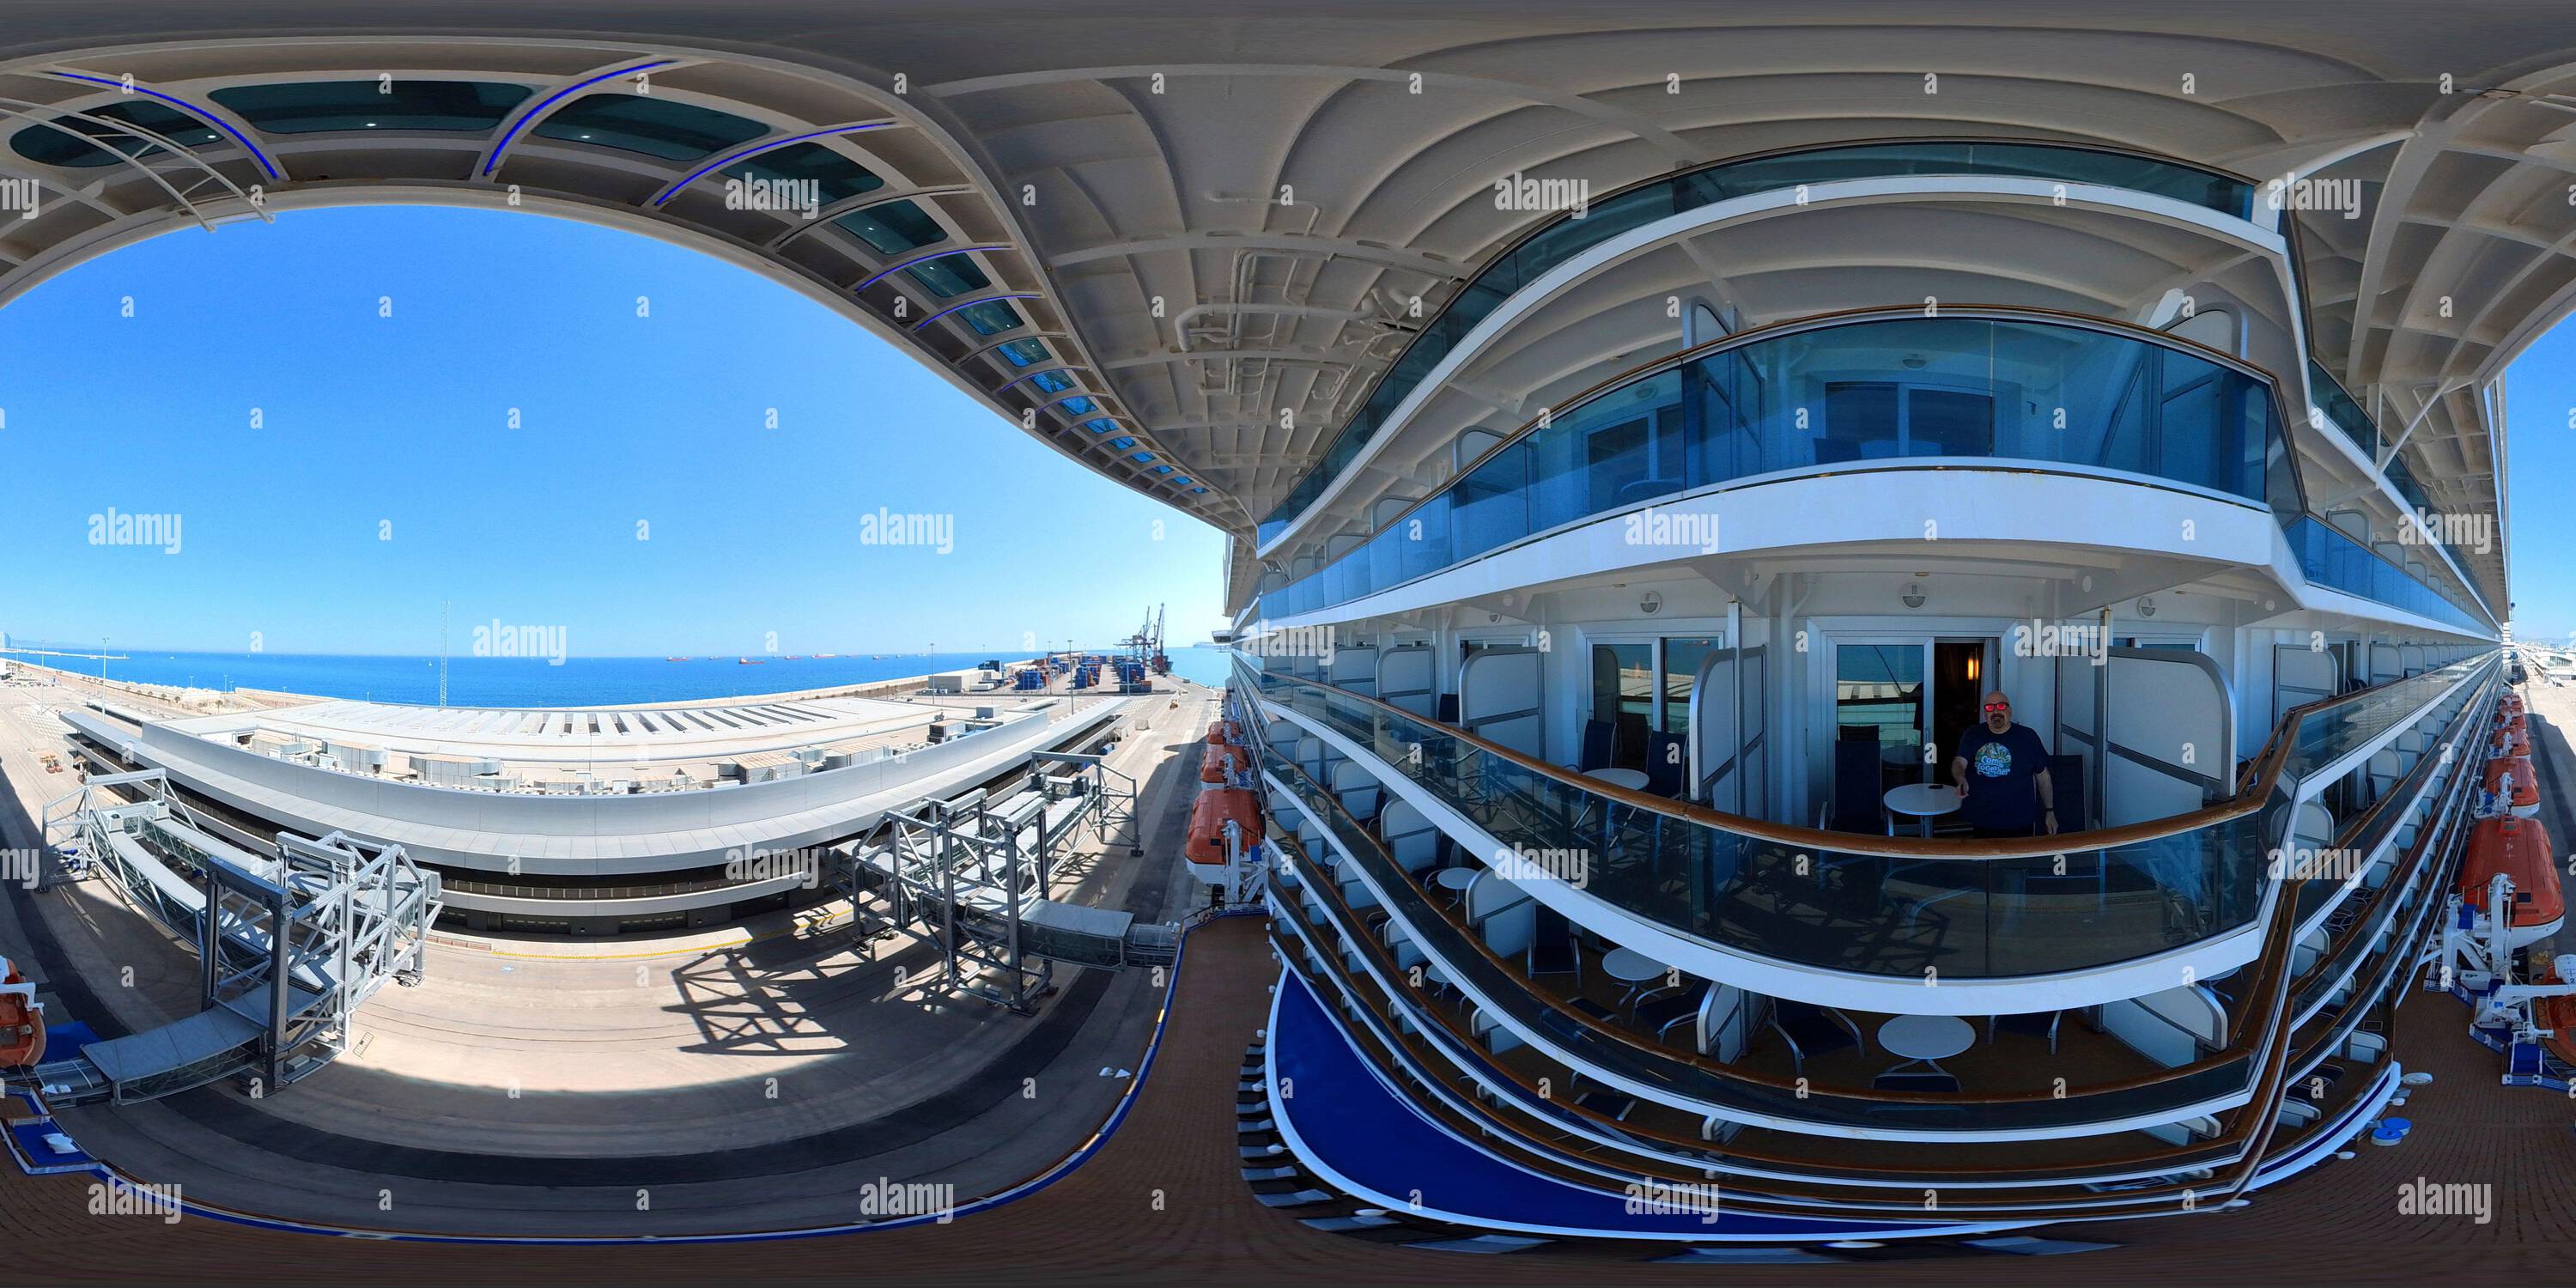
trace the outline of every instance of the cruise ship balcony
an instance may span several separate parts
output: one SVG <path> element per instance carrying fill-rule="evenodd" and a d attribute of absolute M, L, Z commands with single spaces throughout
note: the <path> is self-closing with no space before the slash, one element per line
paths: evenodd
<path fill-rule="evenodd" d="M 2179 336 L 2102 319 L 2011 309 L 1920 305 L 1815 316 L 1723 338 L 1613 377 L 1492 442 L 1427 497 L 1382 503 L 1372 534 L 1266 578 L 1258 609 L 1264 626 L 1283 628 L 1405 612 L 1504 587 L 1535 587 L 1568 570 L 1632 570 L 1807 544 L 1810 527 L 1795 516 L 1834 513 L 1843 542 L 1870 535 L 1855 520 L 1936 479 L 1961 498 L 1979 495 L 1966 471 L 1989 472 L 1994 508 L 2077 507 L 2091 520 L 2152 494 L 2154 514 L 2187 518 L 2165 553 L 2280 570 L 2281 588 L 2398 611 L 2423 628 L 2474 636 L 2493 630 L 2484 605 L 2442 553 L 2385 537 L 2340 494 L 2323 514 L 2311 513 L 2274 378 L 2260 369 Z M 1956 541 L 1985 531 L 1918 528 L 1883 537 Z M 2045 479 L 2082 480 L 2042 495 L 2000 488 Z"/>
<path fill-rule="evenodd" d="M 1707 1168 L 1729 1173 L 1783 1205 L 1904 1206 L 1870 1191 L 1917 1184 L 1967 1192 L 1943 1204 L 2002 1213 L 2153 1207 L 2197 1186 L 2244 1185 L 2346 1125 L 2367 1096 L 2386 1096 L 2385 1009 L 2443 888 L 2439 873 L 2475 787 L 2452 750 L 2483 725 L 2499 674 L 2489 654 L 2294 709 L 2251 766 L 2237 801 L 2130 834 L 2060 837 L 2061 854 L 2013 856 L 1988 843 L 1872 838 L 1775 828 L 1599 783 L 1334 686 L 1242 669 L 1237 682 L 1271 717 L 1262 768 L 1285 833 L 1273 891 L 1283 959 L 1420 1091 L 1507 1152 L 1582 1173 L 1688 1179 Z M 2084 1002 L 2017 978 L 1982 1012 L 1963 976 L 2082 969 L 2220 934 L 2237 915 L 2259 938 L 2239 964 L 2145 990 L 2113 985 Z M 1906 1020 L 1932 1014 L 1962 1017 L 1969 1042 L 1931 1058 L 1902 1053 Z M 1877 1010 L 1846 1001 L 1854 973 L 1907 977 Z M 1666 934 L 1603 933 L 1587 899 L 1660 923 Z M 1715 951 L 1640 971 L 1641 943 L 1672 960 L 1677 937 Z M 1803 977 L 1737 969 L 1757 956 L 1819 968 Z M 2280 858 L 2309 852 L 2352 856 L 2330 872 Z M 1748 982 L 1795 978 L 1794 992 Z"/>

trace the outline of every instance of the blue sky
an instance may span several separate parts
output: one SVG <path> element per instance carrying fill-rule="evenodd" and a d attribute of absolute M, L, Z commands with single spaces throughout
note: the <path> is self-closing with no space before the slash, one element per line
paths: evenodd
<path fill-rule="evenodd" d="M 2507 541 L 2516 636 L 2565 642 L 2576 629 L 2576 578 L 2571 578 L 2565 552 L 2576 548 L 2576 430 L 2576 327 L 2563 323 L 2528 348 L 2507 372 Z"/>
<path fill-rule="evenodd" d="M 573 652 L 592 655 L 692 653 L 792 652 L 997 647 L 1069 637 L 1100 644 L 1133 630 L 1150 604 L 1167 602 L 1175 640 L 1200 641 L 1221 611 L 1221 534 L 1071 463 L 857 326 L 782 286 L 684 247 L 534 213 L 378 207 L 280 214 L 276 221 L 174 233 L 102 256 L 0 310 L 0 468 L 12 476 L 0 515 L 0 629 L 25 638 L 229 651 L 370 653 L 434 653 L 443 599 L 457 622 L 563 626 Z M 950 553 L 858 540 L 878 512 L 948 516 Z M 91 544 L 110 514 L 177 517 L 178 544 Z"/>

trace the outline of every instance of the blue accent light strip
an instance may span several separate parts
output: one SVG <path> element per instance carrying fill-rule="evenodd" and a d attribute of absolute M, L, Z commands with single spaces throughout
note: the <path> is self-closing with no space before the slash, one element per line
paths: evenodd
<path fill-rule="evenodd" d="M 863 291 L 891 274 L 909 267 L 943 257 L 980 251 L 989 251 L 1009 249 L 1009 244 L 980 244 L 956 247 L 924 255 L 889 266 L 851 289 L 853 294 Z"/>
<path fill-rule="evenodd" d="M 656 207 L 664 205 L 688 185 L 713 170 L 740 160 L 796 143 L 822 138 L 891 127 L 898 122 L 882 121 L 832 127 L 803 134 L 772 139 L 748 145 L 731 154 L 719 158 L 669 185 L 649 203 Z"/>
<path fill-rule="evenodd" d="M 677 59 L 664 59 L 622 68 L 590 78 L 556 92 L 522 113 L 495 145 L 491 156 L 480 170 L 481 176 L 490 177 L 514 139 L 555 103 L 576 92 L 602 82 L 674 64 Z"/>
<path fill-rule="evenodd" d="M 1041 298 L 1038 292 L 1024 292 L 984 296 L 980 298 L 963 301 L 924 318 L 912 328 L 916 333 L 932 322 L 953 312 L 978 304 L 996 300 Z"/>
<path fill-rule="evenodd" d="M 115 88 L 121 91 L 144 95 L 171 105 L 230 136 L 252 155 L 271 180 L 282 179 L 282 174 L 263 152 L 243 134 L 224 121 L 208 112 L 172 95 L 137 85 L 130 87 L 120 80 L 67 72 L 54 72 L 58 77 Z"/>
<path fill-rule="evenodd" d="M 1053 373 L 1062 373 L 1078 377 L 1084 373 L 1078 367 L 1060 366 L 1027 372 L 994 389 L 997 394 L 1023 381 L 1028 380 L 1036 376 Z M 1080 391 L 1076 391 L 1065 396 L 1068 397 L 1088 396 Z"/>

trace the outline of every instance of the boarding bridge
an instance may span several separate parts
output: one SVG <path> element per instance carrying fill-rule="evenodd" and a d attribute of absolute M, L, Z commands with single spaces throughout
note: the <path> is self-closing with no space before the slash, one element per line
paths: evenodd
<path fill-rule="evenodd" d="M 942 953 L 944 987 L 1025 1013 L 1049 989 L 1055 963 L 1107 968 L 1171 963 L 1178 949 L 1174 927 L 1136 923 L 1132 913 L 1056 902 L 1046 896 L 1084 827 L 1092 828 L 1104 849 L 1115 832 L 1126 831 L 1130 857 L 1143 853 L 1135 829 L 1136 785 L 1092 754 L 1032 753 L 1029 780 L 1021 790 L 999 799 L 983 789 L 944 801 L 926 800 L 888 813 L 889 832 L 880 843 L 857 842 L 836 851 L 835 883 L 852 902 L 854 930 L 863 938 L 891 932 L 930 944 Z"/>
<path fill-rule="evenodd" d="M 439 877 L 414 865 L 399 847 L 362 842 L 337 832 L 316 840 L 279 832 L 270 854 L 253 853 L 220 839 L 172 795 L 162 770 L 97 776 L 46 811 L 46 837 L 79 840 L 82 866 L 112 879 L 129 902 L 199 950 L 203 1011 L 160 1028 L 86 1046 L 75 1058 L 38 1065 L 33 1080 L 52 1103 L 137 1102 L 181 1092 L 237 1073 L 254 1078 L 255 1094 L 288 1086 L 346 1051 L 354 1013 L 388 981 L 415 985 L 423 970 L 425 935 L 441 908 Z"/>

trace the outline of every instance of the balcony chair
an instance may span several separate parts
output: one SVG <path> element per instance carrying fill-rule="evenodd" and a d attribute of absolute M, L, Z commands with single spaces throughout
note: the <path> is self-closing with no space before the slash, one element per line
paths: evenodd
<path fill-rule="evenodd" d="M 1611 1089 L 1588 1089 L 1577 1093 L 1572 1101 L 1575 1105 L 1616 1121 L 1623 1121 L 1640 1104 L 1636 1098 Z"/>
<path fill-rule="evenodd" d="M 1833 744 L 1834 779 L 1829 828 L 1839 831 L 1881 834 L 1885 818 L 1883 793 L 1879 785 L 1882 761 L 1880 742 L 1874 737 L 1842 737 Z"/>
<path fill-rule="evenodd" d="M 1551 909 L 1542 907 L 1535 910 L 1535 923 L 1532 940 L 1525 956 L 1526 973 L 1533 978 L 1544 974 L 1573 973 L 1579 989 L 1582 978 L 1582 961 L 1572 924 L 1567 918 Z"/>
<path fill-rule="evenodd" d="M 1459 695 L 1455 693 L 1443 693 L 1438 695 L 1436 720 L 1443 725 L 1455 726 L 1459 723 L 1460 715 Z"/>
<path fill-rule="evenodd" d="M 2057 1054 L 2062 1010 L 2036 1013 L 1995 1015 L 1989 1017 L 1987 1041 L 1992 1043 L 1999 1031 L 2045 1037 L 2051 1055 Z"/>
<path fill-rule="evenodd" d="M 1576 768 L 1579 774 L 1610 767 L 1615 756 L 1616 726 L 1611 721 L 1586 720 L 1583 730 L 1579 762 Z"/>
<path fill-rule="evenodd" d="M 1697 980 L 1677 989 L 1662 990 L 1640 1001 L 1632 1012 L 1638 1024 L 1662 1041 L 1674 1025 L 1693 1023 L 1712 986 L 1709 980 Z"/>
<path fill-rule="evenodd" d="M 1649 730 L 1647 738 L 1647 762 L 1645 768 L 1648 780 L 1646 790 L 1653 794 L 1671 799 L 1682 797 L 1688 768 L 1688 752 L 1683 737 L 1658 730 Z"/>
<path fill-rule="evenodd" d="M 1849 1048 L 1865 1050 L 1866 1044 L 1858 1026 L 1849 1016 L 1837 1009 L 1789 999 L 1775 999 L 1769 1026 L 1789 1044 L 1793 1058 L 1793 1067 L 1803 1074 L 1804 1059 Z"/>

